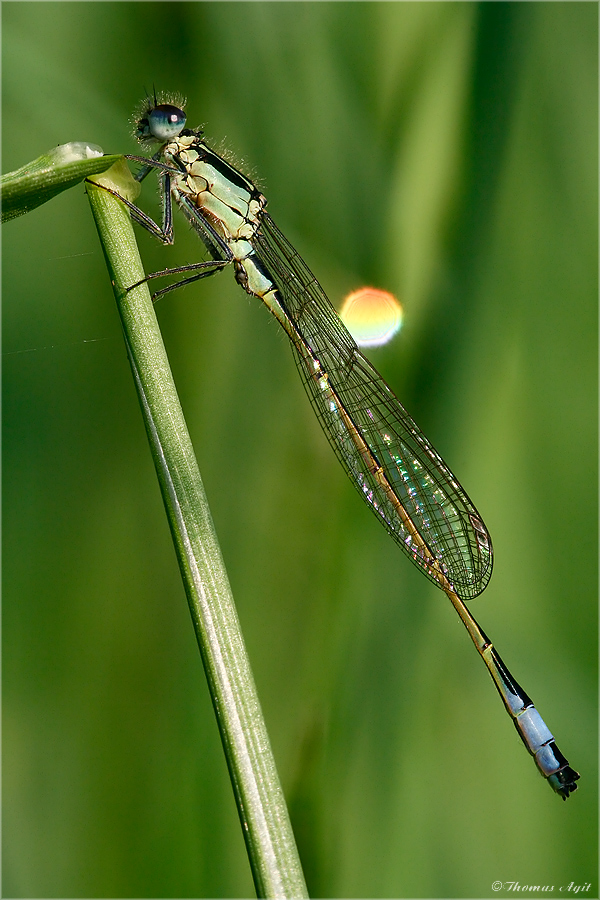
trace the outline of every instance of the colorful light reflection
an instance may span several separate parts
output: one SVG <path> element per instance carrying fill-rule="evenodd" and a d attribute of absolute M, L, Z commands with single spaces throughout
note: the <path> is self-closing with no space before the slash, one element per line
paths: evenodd
<path fill-rule="evenodd" d="M 353 292 L 346 297 L 339 314 L 342 320 L 359 346 L 366 347 L 377 347 L 388 343 L 401 327 L 403 319 L 403 309 L 398 300 L 390 293 L 379 289 L 368 287 L 363 287 Z"/>

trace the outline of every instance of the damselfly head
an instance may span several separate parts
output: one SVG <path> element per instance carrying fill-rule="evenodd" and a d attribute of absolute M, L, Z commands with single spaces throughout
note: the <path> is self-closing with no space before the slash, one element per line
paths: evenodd
<path fill-rule="evenodd" d="M 164 143 L 178 136 L 184 128 L 186 123 L 186 115 L 184 111 L 186 100 L 180 95 L 172 95 L 158 94 L 154 91 L 153 98 L 147 96 L 134 115 L 134 137 L 142 143 L 149 143 L 153 142 Z"/>

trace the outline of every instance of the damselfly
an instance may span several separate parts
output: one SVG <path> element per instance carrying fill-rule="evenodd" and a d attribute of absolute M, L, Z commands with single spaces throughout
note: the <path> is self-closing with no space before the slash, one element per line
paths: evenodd
<path fill-rule="evenodd" d="M 154 300 L 172 290 L 213 274 L 232 263 L 236 281 L 250 294 L 262 300 L 288 335 L 303 384 L 327 437 L 349 477 L 387 531 L 427 577 L 447 594 L 485 663 L 522 740 L 554 790 L 566 800 L 580 776 L 569 765 L 529 697 L 516 682 L 463 602 L 475 598 L 488 584 L 492 570 L 492 542 L 481 517 L 460 484 L 381 377 L 360 351 L 309 269 L 266 212 L 266 200 L 249 179 L 204 143 L 202 129 L 187 130 L 182 99 L 148 97 L 136 119 L 136 136 L 142 144 L 160 144 L 152 158 L 129 156 L 144 165 L 135 177 L 141 182 L 153 169 L 158 169 L 163 207 L 162 227 L 125 198 L 133 219 L 166 244 L 173 243 L 172 204 L 173 198 L 204 243 L 212 259 L 148 275 L 147 279 L 181 273 L 186 277 L 155 292 Z"/>

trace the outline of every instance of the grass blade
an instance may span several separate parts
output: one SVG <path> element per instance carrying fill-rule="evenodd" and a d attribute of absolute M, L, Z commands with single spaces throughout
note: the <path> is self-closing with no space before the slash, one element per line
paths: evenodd
<path fill-rule="evenodd" d="M 297 850 L 226 573 L 200 475 L 146 283 L 127 293 L 124 289 L 144 277 L 128 210 L 112 195 L 88 181 L 89 198 L 107 262 L 125 334 L 125 339 L 192 617 L 227 760 L 257 893 L 261 897 L 307 897 L 307 892 Z M 95 180 L 132 200 L 138 186 L 123 163 Z"/>

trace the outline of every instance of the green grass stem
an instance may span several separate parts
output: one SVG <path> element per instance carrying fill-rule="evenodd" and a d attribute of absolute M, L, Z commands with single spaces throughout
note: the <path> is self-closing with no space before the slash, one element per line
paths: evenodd
<path fill-rule="evenodd" d="M 127 292 L 126 287 L 145 278 L 129 214 L 123 203 L 105 190 L 87 182 L 88 195 L 109 270 L 125 336 L 125 340 L 195 630 L 220 731 L 257 892 L 260 897 L 302 898 L 308 896 L 298 854 L 227 576 L 195 456 L 177 394 L 147 284 Z M 133 200 L 137 186 L 124 164 L 93 180 Z"/>
<path fill-rule="evenodd" d="M 54 148 L 15 171 L 0 176 L 0 190 L 1 220 L 4 222 L 24 214 L 43 204 L 61 192 L 81 182 L 89 175 L 94 175 L 107 169 L 117 162 L 121 157 L 117 155 L 103 155 L 100 147 L 82 142 L 72 142 Z"/>

